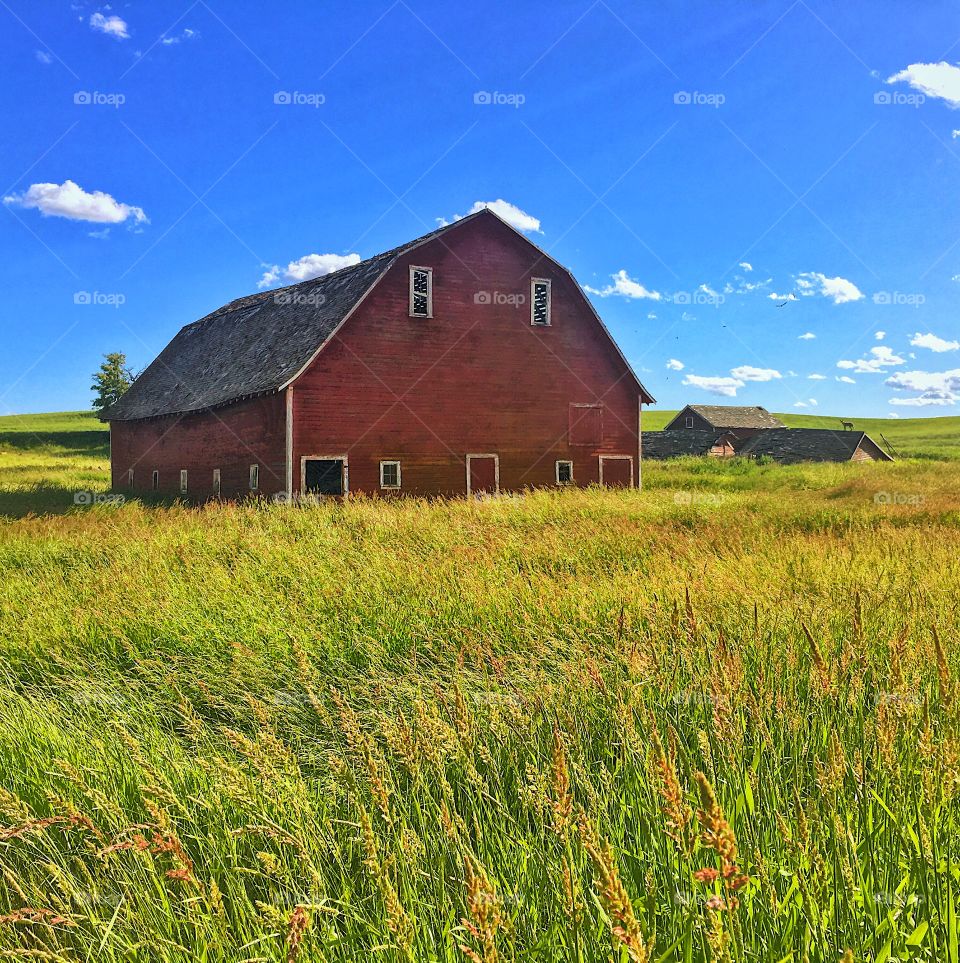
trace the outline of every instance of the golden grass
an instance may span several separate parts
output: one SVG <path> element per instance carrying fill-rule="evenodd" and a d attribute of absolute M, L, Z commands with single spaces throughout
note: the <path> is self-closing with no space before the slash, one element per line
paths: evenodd
<path fill-rule="evenodd" d="M 540 960 L 957 960 L 957 808 L 960 801 L 960 706 L 956 697 L 960 578 L 960 468 L 946 463 L 781 468 L 692 462 L 647 467 L 645 492 L 545 492 L 478 503 L 356 501 L 308 509 L 247 505 L 96 508 L 2 523 L 0 543 L 0 954 L 74 961 Z M 880 506 L 876 492 L 920 497 Z"/>

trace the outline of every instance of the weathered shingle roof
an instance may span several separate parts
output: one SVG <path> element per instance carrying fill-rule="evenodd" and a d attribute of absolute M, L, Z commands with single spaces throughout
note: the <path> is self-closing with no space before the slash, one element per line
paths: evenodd
<path fill-rule="evenodd" d="M 784 428 L 783 422 L 768 412 L 765 408 L 757 406 L 690 405 L 688 407 L 707 420 L 710 424 L 719 429 L 728 428 Z"/>
<path fill-rule="evenodd" d="M 399 256 L 409 249 L 466 221 L 467 217 L 398 247 L 328 275 L 282 288 L 241 297 L 181 329 L 158 357 L 145 369 L 118 402 L 101 412 L 101 420 L 124 421 L 201 411 L 244 398 L 278 390 L 299 373 L 362 296 Z"/>
<path fill-rule="evenodd" d="M 691 455 L 707 455 L 714 445 L 719 443 L 727 433 L 713 430 L 679 429 L 670 429 L 661 431 L 644 432 L 642 438 L 642 455 L 646 458 L 661 460 Z"/>
<path fill-rule="evenodd" d="M 202 411 L 246 398 L 280 390 L 299 375 L 355 305 L 400 256 L 423 243 L 479 217 L 492 217 L 505 224 L 495 213 L 485 208 L 393 249 L 328 275 L 285 287 L 241 297 L 181 329 L 158 357 L 144 370 L 118 402 L 99 413 L 102 421 L 129 421 Z M 645 403 L 653 402 L 611 336 L 610 341 L 638 385 Z M 588 300 L 584 297 L 606 334 L 610 334 Z M 577 284 L 569 270 L 558 265 Z"/>
<path fill-rule="evenodd" d="M 798 428 L 792 429 L 782 428 L 759 432 L 741 445 L 739 454 L 751 457 L 767 456 L 779 462 L 792 463 L 807 461 L 825 461 L 838 462 L 849 461 L 862 444 L 877 459 L 890 461 L 894 460 L 885 452 L 864 432 L 823 429 Z"/>

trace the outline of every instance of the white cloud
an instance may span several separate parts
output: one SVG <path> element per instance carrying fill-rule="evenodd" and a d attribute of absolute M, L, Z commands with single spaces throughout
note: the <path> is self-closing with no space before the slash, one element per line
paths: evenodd
<path fill-rule="evenodd" d="M 817 400 L 813 398 L 809 398 L 808 401 L 811 407 L 815 407 L 819 405 Z"/>
<path fill-rule="evenodd" d="M 960 274 L 956 274 L 952 276 L 951 280 L 955 282 L 960 282 Z"/>
<path fill-rule="evenodd" d="M 701 283 L 698 288 L 697 291 L 706 295 L 712 298 L 719 298 L 720 294 L 716 291 L 707 283 Z"/>
<path fill-rule="evenodd" d="M 647 318 L 651 320 L 656 320 L 657 316 L 654 312 L 650 312 L 647 314 Z"/>
<path fill-rule="evenodd" d="M 683 370 L 685 366 L 682 362 L 676 359 L 671 359 L 666 363 L 666 367 L 671 370 L 678 371 Z"/>
<path fill-rule="evenodd" d="M 932 351 L 939 353 L 960 349 L 960 341 L 947 341 L 931 333 L 923 334 L 917 332 L 910 342 L 911 346 L 926 348 Z"/>
<path fill-rule="evenodd" d="M 808 380 L 826 380 L 826 376 L 818 373 L 813 373 L 808 376 Z"/>
<path fill-rule="evenodd" d="M 860 300 L 865 296 L 853 282 L 841 277 L 830 278 L 819 272 L 806 272 L 798 275 L 796 279 L 796 284 L 801 296 L 810 296 L 819 295 L 832 299 L 835 304 L 840 304 Z"/>
<path fill-rule="evenodd" d="M 760 368 L 748 365 L 743 365 L 731 370 L 731 374 L 734 378 L 742 381 L 765 382 L 782 378 L 781 373 L 774 369 L 770 369 Z"/>
<path fill-rule="evenodd" d="M 35 57 L 38 62 L 45 65 L 50 65 L 53 61 L 52 55 L 42 50 L 35 50 Z"/>
<path fill-rule="evenodd" d="M 807 332 L 797 337 L 801 340 L 811 340 L 816 338 L 815 334 L 811 332 Z"/>
<path fill-rule="evenodd" d="M 856 384 L 855 380 L 848 376 L 845 375 L 841 376 L 836 376 L 835 380 L 842 383 L 851 384 Z"/>
<path fill-rule="evenodd" d="M 916 397 L 897 397 L 890 399 L 890 404 L 900 406 L 924 407 L 933 406 L 952 406 L 960 402 L 960 368 L 941 372 L 931 372 L 917 371 L 899 372 L 886 379 L 885 385 L 900 390 L 920 392 Z"/>
<path fill-rule="evenodd" d="M 99 230 L 92 231 L 88 232 L 88 236 L 95 239 L 105 239 L 109 236 L 110 232 L 110 227 L 106 227 Z"/>
<path fill-rule="evenodd" d="M 598 289 L 585 285 L 584 290 L 600 297 L 605 297 L 616 295 L 634 299 L 650 299 L 656 301 L 661 300 L 662 295 L 657 291 L 647 289 L 643 284 L 629 277 L 626 270 L 622 269 L 612 276 L 613 283 L 602 289 Z"/>
<path fill-rule="evenodd" d="M 284 269 L 278 265 L 268 266 L 258 283 L 258 288 L 265 288 L 277 283 L 281 278 L 291 282 L 300 282 L 323 276 L 359 263 L 361 259 L 359 254 L 353 253 L 347 255 L 329 254 L 310 254 L 290 262 Z"/>
<path fill-rule="evenodd" d="M 837 367 L 842 369 L 855 371 L 859 373 L 879 373 L 886 367 L 898 366 L 906 363 L 904 358 L 896 354 L 892 349 L 885 345 L 877 345 L 869 349 L 869 353 L 872 357 L 859 359 L 855 361 L 849 360 L 841 360 L 837 362 Z"/>
<path fill-rule="evenodd" d="M 883 341 L 886 336 L 886 332 L 881 330 L 875 332 L 875 339 L 878 341 Z"/>
<path fill-rule="evenodd" d="M 780 294 L 772 292 L 767 296 L 769 300 L 788 301 L 794 301 L 798 300 L 797 296 L 793 293 L 785 294 Z"/>
<path fill-rule="evenodd" d="M 517 230 L 526 233 L 542 233 L 540 220 L 524 211 L 515 205 L 502 199 L 491 201 L 476 201 L 468 211 L 467 215 L 475 214 L 483 209 L 489 209 Z M 465 215 L 454 214 L 449 221 L 444 218 L 437 218 L 437 223 L 442 227 L 459 220 Z"/>
<path fill-rule="evenodd" d="M 889 412 L 887 417 L 891 419 L 897 419 L 901 416 L 898 413 L 894 412 Z"/>
<path fill-rule="evenodd" d="M 164 36 L 160 38 L 161 44 L 166 46 L 178 44 L 185 41 L 194 40 L 199 38 L 199 32 L 189 28 L 185 28 L 180 34 L 169 36 Z"/>
<path fill-rule="evenodd" d="M 793 406 L 797 408 L 804 408 L 808 407 L 807 403 L 806 403 L 802 401 L 796 401 Z"/>
<path fill-rule="evenodd" d="M 115 15 L 105 16 L 102 12 L 97 12 L 90 15 L 89 24 L 91 28 L 119 40 L 129 39 L 128 25 L 123 19 Z"/>
<path fill-rule="evenodd" d="M 100 191 L 86 192 L 73 181 L 67 180 L 61 185 L 46 183 L 32 184 L 25 193 L 5 196 L 2 201 L 6 204 L 38 209 L 43 215 L 99 223 L 121 223 L 132 217 L 134 224 L 149 222 L 142 208 L 118 202 L 110 195 Z"/>
<path fill-rule="evenodd" d="M 905 82 L 915 89 L 928 96 L 945 100 L 952 108 L 960 107 L 960 68 L 944 61 L 937 63 L 915 63 L 888 78 L 886 82 L 890 84 Z"/>
<path fill-rule="evenodd" d="M 739 267 L 746 272 L 753 272 L 753 266 L 748 262 L 744 261 L 739 263 Z"/>
<path fill-rule="evenodd" d="M 744 381 L 732 377 L 710 376 L 706 377 L 689 374 L 683 379 L 683 385 L 699 388 L 713 394 L 728 397 L 736 397 L 737 390 L 745 386 Z"/>
<path fill-rule="evenodd" d="M 956 129 L 951 130 L 951 135 L 952 139 L 957 139 L 960 135 L 960 130 Z M 890 415 L 893 416 L 895 415 Z"/>

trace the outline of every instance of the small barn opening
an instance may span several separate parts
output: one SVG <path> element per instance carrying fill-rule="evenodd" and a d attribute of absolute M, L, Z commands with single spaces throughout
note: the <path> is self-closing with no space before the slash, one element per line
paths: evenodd
<path fill-rule="evenodd" d="M 308 494 L 331 496 L 341 496 L 345 494 L 345 459 L 304 459 L 304 491 Z"/>

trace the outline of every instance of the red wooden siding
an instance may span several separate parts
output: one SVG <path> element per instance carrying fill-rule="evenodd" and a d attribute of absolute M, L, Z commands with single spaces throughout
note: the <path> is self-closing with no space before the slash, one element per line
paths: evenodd
<path fill-rule="evenodd" d="M 283 395 L 272 395 L 236 403 L 213 412 L 137 422 L 115 422 L 111 424 L 111 456 L 114 489 L 127 490 L 128 469 L 134 468 L 134 492 L 150 492 L 153 470 L 159 470 L 159 492 L 177 496 L 180 492 L 180 470 L 188 470 L 188 498 L 205 498 L 213 494 L 213 469 L 221 469 L 221 494 L 225 497 L 236 497 L 249 493 L 249 467 L 259 464 L 260 491 L 266 495 L 285 491 L 285 408 Z"/>
<path fill-rule="evenodd" d="M 350 492 L 379 492 L 379 461 L 387 458 L 401 461 L 404 494 L 464 494 L 467 453 L 497 453 L 502 491 L 555 484 L 555 460 L 572 459 L 577 485 L 599 482 L 599 453 L 638 455 L 638 387 L 570 277 L 493 218 L 477 220 L 407 253 L 360 304 L 293 386 L 293 489 L 301 491 L 301 457 L 347 454 Z M 433 318 L 409 318 L 409 265 L 433 267 Z M 531 277 L 551 280 L 551 326 L 531 326 Z M 577 437 L 570 405 L 602 405 L 602 409 L 587 409 L 586 438 Z"/>

